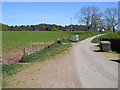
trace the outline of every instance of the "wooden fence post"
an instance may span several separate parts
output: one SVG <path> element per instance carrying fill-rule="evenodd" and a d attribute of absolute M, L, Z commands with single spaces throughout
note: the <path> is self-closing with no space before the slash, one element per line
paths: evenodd
<path fill-rule="evenodd" d="M 32 41 L 30 41 L 30 55 L 32 53 L 33 49 L 32 45 Z"/>
<path fill-rule="evenodd" d="M 24 56 L 26 56 L 26 48 L 23 49 Z"/>

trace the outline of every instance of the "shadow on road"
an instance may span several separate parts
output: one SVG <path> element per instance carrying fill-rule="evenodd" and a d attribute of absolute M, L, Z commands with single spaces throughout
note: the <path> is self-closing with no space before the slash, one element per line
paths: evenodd
<path fill-rule="evenodd" d="M 110 61 L 118 63 L 120 63 L 120 58 L 117 60 L 113 60 L 111 59 Z M 94 50 L 94 52 L 102 52 L 104 51 L 98 50 Z"/>
<path fill-rule="evenodd" d="M 100 50 L 94 50 L 94 52 L 103 52 Z"/>
<path fill-rule="evenodd" d="M 109 60 L 115 62 L 120 63 L 120 60 Z"/>

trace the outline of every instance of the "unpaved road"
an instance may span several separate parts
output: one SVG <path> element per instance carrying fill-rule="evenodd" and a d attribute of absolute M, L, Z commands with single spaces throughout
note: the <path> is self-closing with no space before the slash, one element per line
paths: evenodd
<path fill-rule="evenodd" d="M 38 62 L 40 63 L 35 64 L 29 68 L 26 69 L 21 72 L 18 73 L 11 78 L 10 78 L 9 82 L 11 83 L 6 87 L 11 88 L 117 88 L 118 86 L 118 63 L 113 62 L 111 61 L 107 58 L 101 55 L 97 54 L 92 50 L 89 48 L 95 45 L 90 42 L 94 37 L 92 37 L 78 43 L 75 43 L 72 48 L 68 51 L 53 58 L 50 58 L 50 59 L 43 62 Z"/>

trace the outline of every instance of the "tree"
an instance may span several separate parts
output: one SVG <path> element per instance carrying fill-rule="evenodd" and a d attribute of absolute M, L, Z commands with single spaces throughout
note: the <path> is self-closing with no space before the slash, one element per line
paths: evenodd
<path fill-rule="evenodd" d="M 99 8 L 94 6 L 90 6 L 86 7 L 80 8 L 82 9 L 78 12 L 80 13 L 77 13 L 76 18 L 79 20 L 77 21 L 86 25 L 88 30 L 97 28 L 98 25 L 102 15 L 102 13 L 101 13 Z"/>
<path fill-rule="evenodd" d="M 105 17 L 107 27 L 112 27 L 110 28 L 114 31 L 112 32 L 115 32 L 115 26 L 119 24 L 120 22 L 118 22 L 118 12 L 117 8 L 107 8 L 105 11 L 104 15 Z"/>
<path fill-rule="evenodd" d="M 60 31 L 60 30 L 56 28 L 52 28 L 54 29 L 51 29 L 51 31 Z"/>

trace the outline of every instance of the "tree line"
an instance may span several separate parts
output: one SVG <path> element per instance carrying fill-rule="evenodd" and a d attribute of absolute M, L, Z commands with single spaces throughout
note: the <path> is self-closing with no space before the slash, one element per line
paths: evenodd
<path fill-rule="evenodd" d="M 19 26 L 15 25 L 16 26 L 9 26 L 4 24 L 0 24 L 2 25 L 2 30 L 5 31 L 86 31 L 87 29 L 88 28 L 84 25 L 68 25 L 64 26 L 52 24 L 45 24 L 31 25 L 23 25 Z"/>

